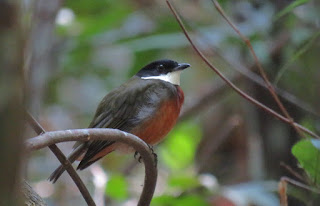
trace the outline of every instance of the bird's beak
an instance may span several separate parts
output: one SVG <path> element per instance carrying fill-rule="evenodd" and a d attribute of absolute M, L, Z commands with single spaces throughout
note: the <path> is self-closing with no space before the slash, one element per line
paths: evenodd
<path fill-rule="evenodd" d="M 177 64 L 179 65 L 173 69 L 173 71 L 177 71 L 186 69 L 186 68 L 190 67 L 190 64 L 184 63 L 179 63 L 181 64 Z"/>

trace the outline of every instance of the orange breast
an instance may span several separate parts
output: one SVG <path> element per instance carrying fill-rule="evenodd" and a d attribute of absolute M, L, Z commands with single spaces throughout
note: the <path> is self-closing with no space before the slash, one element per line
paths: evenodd
<path fill-rule="evenodd" d="M 176 123 L 179 116 L 181 107 L 184 101 L 184 96 L 183 92 L 179 86 L 176 86 L 177 94 L 168 101 L 164 102 L 154 116 L 138 127 L 129 132 L 137 136 L 143 140 L 150 145 L 154 145 L 158 143 L 166 136 Z M 102 157 L 115 150 L 121 150 L 129 152 L 133 149 L 124 144 L 120 143 L 116 143 L 105 148 L 93 157 L 92 160 L 93 161 Z M 82 160 L 82 156 L 78 159 Z"/>
<path fill-rule="evenodd" d="M 166 136 L 176 123 L 180 113 L 180 110 L 184 100 L 184 96 L 183 92 L 179 86 L 177 86 L 177 96 L 170 100 L 163 103 L 156 114 L 142 125 L 132 131 L 131 133 L 139 137 L 147 143 L 153 145 L 158 143 Z"/>

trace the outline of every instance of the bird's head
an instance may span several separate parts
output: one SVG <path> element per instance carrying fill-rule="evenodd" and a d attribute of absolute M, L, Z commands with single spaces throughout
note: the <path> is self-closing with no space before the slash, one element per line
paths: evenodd
<path fill-rule="evenodd" d="M 191 66 L 190 65 L 190 64 L 183 63 L 179 63 L 175 61 L 166 59 L 162 59 L 164 60 L 159 60 L 152 62 L 141 69 L 136 75 L 142 79 L 157 79 L 169 82 L 175 85 L 180 85 L 180 77 L 181 71 Z"/>

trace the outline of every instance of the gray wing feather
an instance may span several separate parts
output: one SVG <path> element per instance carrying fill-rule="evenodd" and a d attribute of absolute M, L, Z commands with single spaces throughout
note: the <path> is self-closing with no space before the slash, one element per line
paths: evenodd
<path fill-rule="evenodd" d="M 143 121 L 145 121 L 153 115 L 158 104 L 160 104 L 163 97 L 162 95 L 168 96 L 166 92 L 170 91 L 167 84 L 155 84 L 150 81 L 136 81 L 140 84 L 136 86 L 133 81 L 129 84 L 135 89 L 130 90 L 126 84 L 113 91 L 104 97 L 97 110 L 94 118 L 89 127 L 110 128 L 119 129 L 128 132 L 133 128 Z M 87 152 L 77 168 L 83 170 L 94 162 L 90 160 L 97 154 L 105 148 L 113 144 L 115 142 L 105 141 L 93 141 L 89 143 Z M 153 89 L 157 86 L 157 90 Z"/>

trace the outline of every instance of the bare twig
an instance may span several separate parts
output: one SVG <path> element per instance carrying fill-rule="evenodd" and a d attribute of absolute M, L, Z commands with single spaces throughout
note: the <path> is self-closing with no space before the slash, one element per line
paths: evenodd
<path fill-rule="evenodd" d="M 54 144 L 47 145 L 67 171 L 70 176 L 77 186 L 80 192 L 85 200 L 89 206 L 94 206 L 96 205 L 93 200 L 89 192 L 83 182 L 74 169 L 71 164 L 59 148 Z M 33 117 L 29 112 L 26 112 L 26 115 L 28 122 L 36 132 L 36 133 L 40 135 L 46 133 L 44 129 L 42 127 Z"/>
<path fill-rule="evenodd" d="M 223 52 L 218 50 L 220 49 L 210 47 L 206 49 L 213 53 L 212 54 L 219 56 L 221 58 L 234 69 L 243 75 L 247 78 L 263 88 L 267 89 L 267 86 L 262 78 L 257 74 L 252 71 L 257 67 L 255 63 L 248 67 L 248 69 L 244 66 L 238 60 L 237 62 L 232 58 L 228 58 Z M 305 102 L 298 98 L 292 94 L 274 85 L 272 85 L 278 95 L 290 103 L 313 115 L 314 116 L 319 117 L 319 113 L 313 108 Z M 269 56 L 273 56 L 278 55 L 279 50 L 280 50 L 285 46 L 289 39 L 289 38 L 286 32 L 281 34 L 279 38 L 275 40 L 274 45 L 271 49 Z M 200 40 L 208 40 L 207 36 L 206 36 L 196 30 L 195 33 L 197 36 L 201 36 Z M 241 78 L 237 76 L 233 76 L 228 78 L 234 83 L 235 82 L 233 79 L 239 80 Z M 208 94 L 212 96 L 214 94 Z M 206 44 L 206 41 L 203 42 Z M 224 85 L 224 87 L 226 86 L 228 85 Z"/>
<path fill-rule="evenodd" d="M 267 85 L 265 84 L 263 79 L 257 74 L 253 72 L 252 73 L 252 68 L 256 68 L 256 64 L 255 63 L 251 65 L 248 69 L 238 62 L 235 62 L 234 59 L 226 57 L 222 51 L 220 51 L 216 48 L 214 48 L 213 52 L 224 60 L 228 64 L 234 68 L 232 69 L 234 69 L 243 75 L 247 78 L 260 86 L 266 88 L 267 90 Z M 292 94 L 274 85 L 273 86 L 273 87 L 278 95 L 288 102 L 317 117 L 319 117 L 319 112 L 318 112 L 313 108 L 305 102 L 301 100 Z M 287 42 L 286 39 L 288 37 L 281 37 L 281 43 L 279 39 L 275 41 L 276 46 L 273 47 L 269 55 L 272 56 L 277 55 L 279 49 Z"/>
<path fill-rule="evenodd" d="M 313 193 L 320 194 L 320 190 L 309 186 L 300 182 L 285 176 L 283 177 L 281 177 L 278 188 L 278 190 L 280 198 L 280 205 L 282 206 L 286 206 L 288 205 L 287 196 L 287 183 L 289 183 L 297 187 L 304 189 Z"/>
<path fill-rule="evenodd" d="M 297 178 L 302 181 L 305 182 L 305 178 L 304 178 L 292 168 L 288 165 L 283 162 L 280 162 L 280 166 L 284 167 L 285 169 Z"/>
<path fill-rule="evenodd" d="M 320 194 L 320 190 L 309 186 L 297 181 L 285 176 L 286 177 L 281 177 L 280 181 L 281 179 L 281 181 L 285 181 L 300 188 L 302 188 L 311 192 L 315 193 Z"/>
<path fill-rule="evenodd" d="M 291 120 L 279 114 L 273 110 L 262 104 L 241 90 L 224 76 L 214 65 L 209 62 L 209 61 L 203 54 L 195 45 L 193 41 L 191 39 L 188 33 L 176 11 L 168 0 L 166 1 L 169 7 L 183 31 L 186 37 L 195 51 L 208 66 L 222 79 L 233 89 L 241 96 L 253 104 L 257 106 L 275 117 L 280 120 L 286 123 L 290 124 Z M 293 124 L 304 132 L 316 138 L 320 139 L 320 137 L 319 136 L 308 129 L 299 124 L 294 122 Z"/>
<path fill-rule="evenodd" d="M 292 104 L 313 115 L 314 116 L 319 117 L 319 112 L 318 112 L 313 108 L 305 102 L 301 100 L 292 94 L 276 86 L 274 86 L 274 88 L 277 94 L 285 100 Z M 249 70 L 244 68 L 241 64 L 236 64 L 229 59 L 227 59 L 223 57 L 227 62 L 229 64 L 236 70 L 249 79 L 253 82 L 262 87 L 267 89 L 267 87 L 263 80 L 260 76 L 253 72 Z M 220 54 L 217 51 L 216 54 Z"/>
<path fill-rule="evenodd" d="M 300 128 L 295 125 L 294 121 L 280 100 L 268 78 L 259 60 L 258 59 L 249 39 L 241 33 L 228 17 L 225 13 L 220 5 L 216 0 L 212 0 L 213 3 L 216 8 L 221 15 L 240 37 L 245 43 L 248 47 L 252 55 L 262 77 L 266 84 L 268 90 L 275 101 L 284 115 L 289 121 L 288 123 L 292 125 L 292 126 L 300 135 L 300 136 L 304 137 L 304 136 L 301 132 Z"/>
<path fill-rule="evenodd" d="M 225 82 L 221 81 L 216 81 L 211 84 L 213 85 L 208 86 L 208 90 L 196 98 L 192 98 L 193 100 L 184 106 L 179 117 L 179 121 L 183 121 L 193 116 L 198 114 L 207 108 L 211 103 L 220 98 L 220 97 L 229 87 Z M 288 92 L 275 87 L 278 94 L 280 96 L 290 103 L 299 108 L 313 115 L 314 116 L 319 117 L 319 114 L 311 107 L 304 102 L 300 100 L 296 97 Z M 235 69 L 261 87 L 266 88 L 266 86 L 261 78 L 257 75 L 249 70 L 243 70 L 241 66 Z M 228 77 L 232 83 L 236 83 L 244 81 L 240 74 L 232 75 Z"/>
<path fill-rule="evenodd" d="M 26 145 L 27 150 L 37 150 L 48 146 L 54 144 L 62 142 L 71 141 L 77 141 L 100 140 L 116 141 L 127 144 L 134 148 L 141 156 L 145 165 L 145 174 L 144 187 L 137 206 L 144 206 L 149 205 L 153 196 L 156 184 L 157 178 L 157 170 L 154 157 L 152 152 L 149 148 L 147 144 L 142 140 L 136 136 L 116 129 L 109 129 L 94 128 L 90 129 L 80 129 L 59 131 L 47 132 L 43 134 L 33 138 L 27 140 Z"/>

